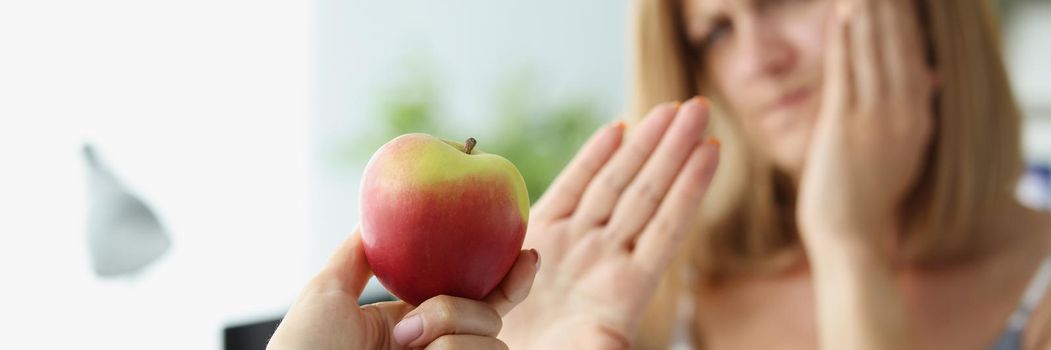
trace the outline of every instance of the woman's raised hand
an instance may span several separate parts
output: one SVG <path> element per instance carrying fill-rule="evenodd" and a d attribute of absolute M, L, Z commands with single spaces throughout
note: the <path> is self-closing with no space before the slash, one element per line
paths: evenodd
<path fill-rule="evenodd" d="M 920 176 L 934 127 L 931 97 L 936 80 L 925 60 L 924 39 L 916 10 L 920 2 L 904 0 L 839 0 L 827 32 L 822 104 L 800 181 L 797 217 L 813 278 L 817 304 L 819 338 L 823 349 L 908 349 L 908 317 L 897 284 L 894 261 L 902 231 L 902 204 Z"/>
<path fill-rule="evenodd" d="M 596 348 L 629 348 L 638 323 L 678 247 L 695 226 L 701 203 L 718 163 L 719 142 L 702 137 L 710 119 L 708 102 L 699 96 L 682 104 L 668 103 L 657 106 L 626 136 L 623 122 L 603 127 L 594 134 L 532 209 L 525 246 L 538 249 L 544 260 L 529 298 L 508 315 L 500 337 L 515 349 Z"/>
<path fill-rule="evenodd" d="M 936 80 L 925 60 L 924 39 L 916 11 L 917 2 L 904 0 L 840 0 L 828 26 L 822 104 L 811 142 L 799 189 L 798 217 L 804 241 L 812 254 L 829 246 L 847 246 L 878 249 L 869 253 L 887 257 L 900 228 L 900 207 L 909 191 L 918 179 L 933 130 L 932 95 Z"/>

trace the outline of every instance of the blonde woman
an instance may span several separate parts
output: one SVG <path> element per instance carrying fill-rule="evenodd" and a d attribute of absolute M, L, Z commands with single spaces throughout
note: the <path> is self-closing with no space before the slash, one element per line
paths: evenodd
<path fill-rule="evenodd" d="M 1051 217 L 1019 206 L 1011 194 L 1022 165 L 1019 147 L 1019 116 L 1004 71 L 992 4 L 981 0 L 636 0 L 634 6 L 633 91 L 629 105 L 629 131 L 616 122 L 596 132 L 533 209 L 526 246 L 537 249 L 544 260 L 529 297 L 505 318 L 501 337 L 512 349 L 662 348 L 740 349 L 1043 349 L 1051 347 L 1051 298 L 1043 296 L 1051 276 Z M 686 99 L 703 94 L 682 104 L 662 102 Z"/>

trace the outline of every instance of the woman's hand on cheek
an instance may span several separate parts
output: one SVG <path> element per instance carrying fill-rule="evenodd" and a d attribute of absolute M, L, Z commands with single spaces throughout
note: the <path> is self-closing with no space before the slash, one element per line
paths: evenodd
<path fill-rule="evenodd" d="M 904 0 L 841 0 L 828 27 L 822 105 L 801 178 L 797 216 L 804 241 L 809 250 L 820 249 L 829 243 L 880 249 L 877 255 L 891 254 L 900 230 L 899 208 L 919 176 L 932 133 L 932 76 L 925 62 L 922 37 L 913 2 Z"/>
<path fill-rule="evenodd" d="M 496 337 L 502 326 L 501 317 L 527 297 L 539 264 L 539 257 L 534 250 L 523 251 L 502 282 L 485 300 L 480 301 L 447 296 L 438 296 L 425 301 L 417 307 L 398 301 L 358 306 L 358 299 L 371 273 L 364 256 L 360 234 L 356 231 L 330 260 L 328 266 L 308 284 L 283 320 L 268 344 L 268 349 L 364 349 L 507 349 L 506 345 Z"/>
<path fill-rule="evenodd" d="M 908 319 L 897 284 L 893 260 L 902 224 L 899 217 L 902 203 L 919 176 L 933 126 L 931 106 L 932 80 L 925 63 L 913 0 L 839 0 L 834 22 L 830 22 L 821 110 L 801 178 L 797 213 L 801 234 L 809 262 L 816 295 L 819 340 L 823 349 L 900 349 L 909 347 Z"/>

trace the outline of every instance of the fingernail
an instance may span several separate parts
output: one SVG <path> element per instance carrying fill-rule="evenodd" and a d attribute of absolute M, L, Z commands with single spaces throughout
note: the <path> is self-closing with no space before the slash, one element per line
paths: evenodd
<path fill-rule="evenodd" d="M 625 130 L 626 126 L 626 124 L 623 120 L 619 120 L 615 122 L 613 126 L 617 129 L 621 131 Z"/>
<path fill-rule="evenodd" d="M 720 141 L 717 137 L 713 136 L 710 136 L 707 141 L 707 143 L 713 145 L 717 147 L 721 146 L 721 142 Z"/>
<path fill-rule="evenodd" d="M 537 250 L 535 249 L 530 249 L 532 255 L 534 256 L 535 260 L 535 269 L 538 271 L 540 267 L 541 262 L 539 254 Z"/>
<path fill-rule="evenodd" d="M 692 97 L 685 102 L 683 103 L 686 104 L 687 104 L 700 99 L 700 96 L 698 95 Z"/>
<path fill-rule="evenodd" d="M 698 96 L 694 98 L 697 99 L 699 104 L 706 108 L 704 109 L 709 109 L 710 105 L 710 102 L 706 97 L 698 95 Z"/>
<path fill-rule="evenodd" d="M 676 99 L 673 103 L 675 108 L 677 109 L 681 107 L 682 103 L 681 101 L 677 100 Z"/>
<path fill-rule="evenodd" d="M 422 318 L 418 315 L 414 315 L 401 321 L 393 328 L 393 335 L 396 342 L 402 345 L 407 345 L 421 336 L 423 331 L 422 324 Z"/>

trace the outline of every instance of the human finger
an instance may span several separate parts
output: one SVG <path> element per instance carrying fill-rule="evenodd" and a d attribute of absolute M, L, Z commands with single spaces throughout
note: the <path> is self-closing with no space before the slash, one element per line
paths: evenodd
<path fill-rule="evenodd" d="M 508 346 L 503 342 L 497 338 L 474 335 L 444 335 L 426 346 L 425 350 L 507 350 Z"/>
<path fill-rule="evenodd" d="M 634 178 L 642 166 L 650 157 L 653 151 L 673 120 L 679 104 L 665 103 L 651 110 L 626 141 L 616 152 L 607 164 L 599 172 L 586 189 L 571 223 L 575 232 L 583 232 L 588 227 L 605 223 L 608 219 L 617 200 L 627 186 Z"/>
<path fill-rule="evenodd" d="M 540 257 L 536 249 L 523 250 L 502 281 L 484 300 L 488 304 L 501 315 L 505 315 L 518 304 L 522 302 L 528 295 L 533 283 L 535 277 L 540 267 Z"/>
<path fill-rule="evenodd" d="M 407 314 L 394 326 L 392 334 L 397 343 L 411 348 L 424 346 L 445 335 L 462 334 L 467 334 L 492 337 L 498 334 L 502 325 L 501 315 L 485 302 L 463 298 L 441 295 L 426 300 Z"/>
<path fill-rule="evenodd" d="M 533 207 L 532 215 L 538 217 L 563 217 L 573 212 L 585 190 L 595 175 L 608 161 L 621 144 L 625 128 L 624 121 L 617 121 L 603 127 L 593 134 L 547 189 L 543 195 Z"/>
<path fill-rule="evenodd" d="M 683 104 L 668 131 L 660 142 L 652 157 L 647 161 L 638 175 L 631 183 L 618 201 L 606 229 L 610 238 L 626 246 L 630 244 L 650 220 L 654 213 L 664 200 L 672 184 L 695 148 L 708 124 L 709 106 L 706 99 L 698 97 Z"/>
<path fill-rule="evenodd" d="M 667 198 L 639 237 L 632 257 L 644 270 L 657 274 L 666 268 L 675 252 L 675 248 L 680 245 L 691 228 L 700 209 L 702 200 L 709 187 L 718 165 L 720 145 L 713 139 L 699 144 L 677 177 Z"/>

